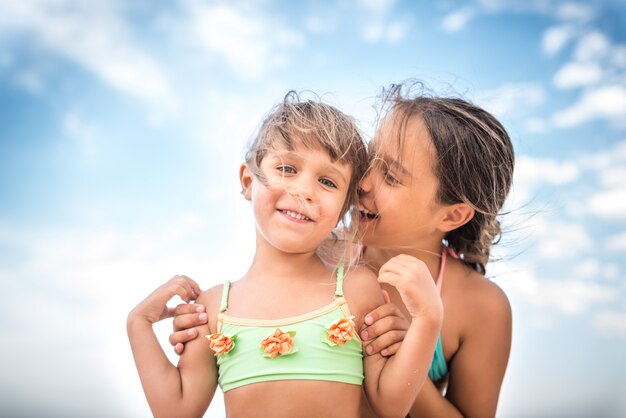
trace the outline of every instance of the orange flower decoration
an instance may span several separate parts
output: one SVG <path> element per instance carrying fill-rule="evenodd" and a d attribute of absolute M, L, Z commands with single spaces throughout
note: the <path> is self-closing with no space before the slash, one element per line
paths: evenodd
<path fill-rule="evenodd" d="M 284 332 L 279 329 L 276 329 L 275 333 L 261 341 L 261 350 L 264 352 L 264 356 L 274 359 L 278 354 L 282 356 L 292 354 L 297 351 L 293 347 L 293 338 L 296 333 L 292 331 Z"/>
<path fill-rule="evenodd" d="M 356 333 L 356 327 L 354 321 L 353 323 L 354 315 L 349 317 L 344 317 L 340 318 L 327 327 L 327 343 L 331 346 L 337 345 L 342 346 L 353 337 Z"/>
<path fill-rule="evenodd" d="M 221 333 L 215 333 L 205 337 L 209 340 L 209 345 L 210 349 L 214 352 L 216 356 L 227 353 L 233 349 L 235 345 L 234 342 L 235 337 L 233 335 L 232 337 Z"/>

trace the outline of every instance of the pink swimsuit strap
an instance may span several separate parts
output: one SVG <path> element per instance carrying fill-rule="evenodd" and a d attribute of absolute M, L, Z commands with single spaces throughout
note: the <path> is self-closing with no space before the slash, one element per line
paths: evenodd
<path fill-rule="evenodd" d="M 451 257 L 458 259 L 459 257 L 453 249 L 449 247 L 444 246 L 442 250 L 441 257 L 439 272 L 437 277 L 436 282 L 437 289 L 439 294 L 441 294 L 442 285 L 443 281 L 443 276 L 446 262 L 447 254 L 449 253 Z"/>

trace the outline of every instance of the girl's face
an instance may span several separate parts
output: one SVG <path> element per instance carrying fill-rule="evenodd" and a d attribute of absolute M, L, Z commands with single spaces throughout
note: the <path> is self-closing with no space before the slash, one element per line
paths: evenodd
<path fill-rule="evenodd" d="M 399 124 L 393 113 L 386 117 L 370 145 L 370 152 L 373 157 L 369 173 L 361 183 L 362 192 L 360 198 L 361 219 L 360 226 L 364 234 L 363 241 L 365 245 L 389 250 L 406 251 L 423 248 L 436 237 L 442 235 L 437 226 L 441 216 L 442 208 L 436 197 L 439 183 L 433 171 L 435 152 L 429 133 L 421 118 L 413 116 L 406 125 L 404 141 L 400 150 L 398 144 Z"/>
<path fill-rule="evenodd" d="M 257 230 L 257 243 L 261 239 L 280 251 L 291 253 L 302 253 L 314 251 L 329 234 L 337 224 L 346 199 L 351 177 L 351 165 L 333 162 L 327 152 L 321 149 L 309 149 L 297 144 L 294 150 L 278 149 L 267 152 L 259 167 L 264 180 L 254 177 L 246 163 L 241 168 L 241 181 L 245 197 L 252 201 Z"/>

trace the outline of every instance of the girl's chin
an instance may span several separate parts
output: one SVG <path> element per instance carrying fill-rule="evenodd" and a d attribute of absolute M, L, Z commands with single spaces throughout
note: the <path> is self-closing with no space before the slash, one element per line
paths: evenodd
<path fill-rule="evenodd" d="M 361 238 L 361 243 L 365 246 L 376 246 L 376 240 L 371 230 L 370 230 L 365 229 Z"/>

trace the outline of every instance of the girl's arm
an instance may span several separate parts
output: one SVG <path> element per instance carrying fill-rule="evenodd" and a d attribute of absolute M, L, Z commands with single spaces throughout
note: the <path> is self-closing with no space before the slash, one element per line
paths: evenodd
<path fill-rule="evenodd" d="M 183 300 L 188 301 L 195 298 L 200 292 L 198 285 L 186 276 L 176 276 L 155 291 L 130 312 L 127 322 L 127 331 L 136 365 L 145 394 L 154 417 L 167 417 L 182 416 L 187 417 L 202 416 L 210 403 L 216 388 L 217 376 L 215 361 L 208 347 L 208 343 L 205 338 L 200 338 L 188 343 L 184 354 L 181 358 L 177 367 L 169 362 L 152 328 L 153 324 L 168 315 L 166 304 L 174 295 L 179 295 Z M 201 337 L 209 333 L 207 325 L 196 328 Z M 204 293 L 198 300 L 207 298 Z"/>
<path fill-rule="evenodd" d="M 445 397 L 439 391 L 432 382 L 428 381 L 424 386 L 411 410 L 411 416 L 423 418 L 446 416 L 446 417 L 485 418 L 495 417 L 499 394 L 507 365 L 511 344 L 511 326 L 512 318 L 510 305 L 505 295 L 495 284 L 490 283 L 474 296 L 468 323 L 463 333 L 462 341 L 449 366 L 449 381 Z"/>
<path fill-rule="evenodd" d="M 387 283 L 397 288 L 411 317 L 409 326 L 403 341 L 394 355 L 388 358 L 376 354 L 365 358 L 365 379 L 364 386 L 369 401 L 376 414 L 381 417 L 404 417 L 409 411 L 427 377 L 438 335 L 440 331 L 443 315 L 443 308 L 432 277 L 422 261 L 407 255 L 400 255 L 391 259 L 380 268 L 378 282 Z"/>

